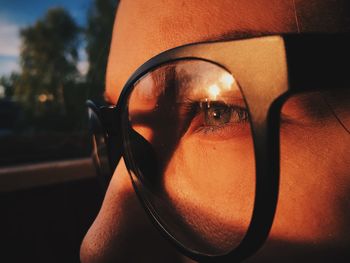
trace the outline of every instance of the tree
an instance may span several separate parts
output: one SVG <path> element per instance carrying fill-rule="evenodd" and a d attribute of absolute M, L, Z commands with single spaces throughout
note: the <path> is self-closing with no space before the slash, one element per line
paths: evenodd
<path fill-rule="evenodd" d="M 13 97 L 14 93 L 15 86 L 17 85 L 19 78 L 19 74 L 15 72 L 12 72 L 10 75 L 6 76 L 1 76 L 0 79 L 0 85 L 3 86 L 5 94 L 5 98 L 9 99 Z"/>
<path fill-rule="evenodd" d="M 58 130 L 58 128 L 65 130 L 74 130 L 84 128 L 79 121 L 85 122 L 86 113 L 85 102 L 86 98 L 102 99 L 105 85 L 105 76 L 110 43 L 111 39 L 116 7 L 119 1 L 115 0 L 94 0 L 92 5 L 87 15 L 87 25 L 84 31 L 78 26 L 68 12 L 62 8 L 53 8 L 48 10 L 45 16 L 32 25 L 21 30 L 20 35 L 21 39 L 20 72 L 13 81 L 8 77 L 2 81 L 6 91 L 10 96 L 12 92 L 15 99 L 21 106 L 24 111 L 20 129 L 27 127 L 42 130 Z M 81 45 L 82 33 L 86 36 L 86 50 L 88 57 L 89 69 L 84 79 L 77 70 L 78 56 L 78 49 Z"/>
<path fill-rule="evenodd" d="M 79 33 L 80 29 L 67 11 L 62 8 L 53 8 L 48 10 L 44 18 L 39 20 L 33 25 L 21 30 L 20 35 L 22 42 L 20 58 L 21 64 L 21 72 L 20 77 L 15 87 L 15 97 L 28 107 L 34 116 L 47 114 L 48 111 L 53 112 L 64 112 L 64 94 L 66 89 L 71 88 L 78 75 L 77 65 L 78 55 Z"/>
<path fill-rule="evenodd" d="M 105 77 L 108 57 L 110 44 L 111 42 L 113 25 L 114 21 L 116 8 L 119 3 L 117 0 L 95 0 L 92 7 L 89 11 L 88 16 L 88 20 L 86 32 L 87 45 L 86 50 L 88 57 L 89 65 L 89 69 L 87 73 L 86 79 L 89 86 L 89 97 L 95 99 L 102 99 L 105 86 Z"/>

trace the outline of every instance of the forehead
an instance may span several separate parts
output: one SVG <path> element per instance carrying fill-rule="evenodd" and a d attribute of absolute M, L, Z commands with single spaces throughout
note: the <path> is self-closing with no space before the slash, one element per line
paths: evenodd
<path fill-rule="evenodd" d="M 268 33 L 281 33 L 307 31 L 334 31 L 339 28 L 338 21 L 332 13 L 339 13 L 339 7 L 334 5 L 335 0 L 310 0 L 306 1 L 298 0 L 213 0 L 121 0 L 115 22 L 106 78 L 106 96 L 111 102 L 115 103 L 125 82 L 136 69 L 147 60 L 165 50 L 185 44 L 204 41 L 239 37 L 243 35 L 258 35 Z M 323 2 L 322 6 L 314 3 Z"/>

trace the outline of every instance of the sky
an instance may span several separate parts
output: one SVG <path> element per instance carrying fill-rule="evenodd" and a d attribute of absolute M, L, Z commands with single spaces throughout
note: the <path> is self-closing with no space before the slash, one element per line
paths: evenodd
<path fill-rule="evenodd" d="M 19 32 L 20 28 L 33 24 L 37 20 L 45 15 L 47 9 L 51 7 L 63 7 L 67 9 L 78 24 L 83 25 L 85 24 L 87 11 L 93 0 L 0 0 L 0 76 L 10 74 L 10 72 L 15 71 L 19 69 L 18 61 L 19 59 L 20 45 Z M 83 46 L 79 51 L 81 59 L 78 65 L 79 70 L 83 73 L 87 71 L 88 65 Z"/>

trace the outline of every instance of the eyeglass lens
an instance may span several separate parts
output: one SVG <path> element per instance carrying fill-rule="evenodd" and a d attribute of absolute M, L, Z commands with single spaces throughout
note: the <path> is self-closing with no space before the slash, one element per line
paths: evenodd
<path fill-rule="evenodd" d="M 248 111 L 238 83 L 234 76 L 222 67 L 210 62 L 193 59 L 187 59 L 165 64 L 146 74 L 135 83 L 128 102 L 127 118 L 130 129 L 126 136 L 128 156 L 132 164 L 131 175 L 135 185 L 142 196 L 152 208 L 168 231 L 186 247 L 199 252 L 216 255 L 227 253 L 239 244 L 247 230 L 251 218 L 255 192 L 255 165 L 253 144 Z"/>

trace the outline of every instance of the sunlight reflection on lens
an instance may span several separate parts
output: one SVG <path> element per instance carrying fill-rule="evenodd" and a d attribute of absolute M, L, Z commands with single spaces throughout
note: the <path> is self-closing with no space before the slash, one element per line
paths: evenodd
<path fill-rule="evenodd" d="M 211 99 L 214 100 L 215 100 L 220 93 L 220 87 L 219 89 L 218 85 L 214 84 L 215 85 L 211 85 L 208 89 L 209 89 L 208 91 Z"/>
<path fill-rule="evenodd" d="M 223 74 L 220 79 L 221 83 L 222 83 L 224 88 L 226 89 L 230 89 L 232 85 L 235 81 L 232 75 L 230 74 Z"/>

